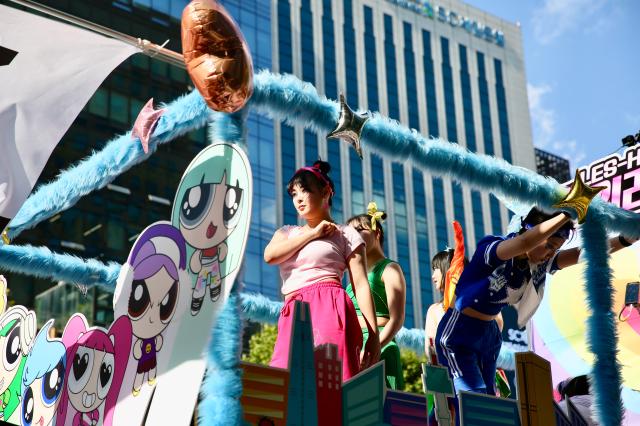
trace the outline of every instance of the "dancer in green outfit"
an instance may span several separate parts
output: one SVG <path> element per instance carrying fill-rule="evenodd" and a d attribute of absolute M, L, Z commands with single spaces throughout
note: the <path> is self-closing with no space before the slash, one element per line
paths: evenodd
<path fill-rule="evenodd" d="M 380 344 L 382 349 L 380 359 L 384 361 L 387 387 L 401 391 L 404 387 L 404 381 L 399 348 L 394 338 L 404 323 L 405 311 L 406 283 L 401 267 L 395 262 L 386 257 L 383 250 L 384 234 L 381 222 L 386 218 L 386 213 L 377 210 L 376 204 L 372 202 L 368 207 L 368 213 L 352 217 L 347 223 L 357 230 L 365 242 L 366 250 L 366 261 L 368 272 L 368 279 L 375 306 L 377 324 L 379 331 Z M 361 314 L 351 283 L 346 290 L 354 304 L 363 333 L 363 342 L 367 342 L 368 334 L 366 324 Z"/>

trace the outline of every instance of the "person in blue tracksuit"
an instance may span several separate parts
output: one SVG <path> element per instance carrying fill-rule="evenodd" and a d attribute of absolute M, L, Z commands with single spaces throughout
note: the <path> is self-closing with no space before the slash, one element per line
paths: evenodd
<path fill-rule="evenodd" d="M 576 264 L 580 254 L 580 248 L 559 250 L 573 232 L 574 225 L 567 212 L 546 213 L 534 207 L 522 221 L 520 231 L 503 236 L 487 236 L 481 239 L 471 260 L 464 270 L 457 284 L 455 304 L 445 314 L 438 327 L 436 337 L 436 349 L 439 362 L 448 367 L 454 382 L 455 391 L 469 391 L 494 395 L 496 363 L 502 342 L 501 334 L 494 320 L 505 305 L 513 305 L 518 312 L 518 323 L 522 326 L 531 318 L 542 298 L 546 274 Z M 619 236 L 608 240 L 612 252 L 631 244 L 637 240 Z"/>

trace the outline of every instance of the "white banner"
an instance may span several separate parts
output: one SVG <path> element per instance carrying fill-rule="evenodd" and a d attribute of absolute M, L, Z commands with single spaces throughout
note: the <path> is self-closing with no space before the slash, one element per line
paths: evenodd
<path fill-rule="evenodd" d="M 53 150 L 82 109 L 102 82 L 116 66 L 131 55 L 139 51 L 136 47 L 88 31 L 12 8 L 0 5 L 0 232 L 16 214 L 30 193 Z"/>

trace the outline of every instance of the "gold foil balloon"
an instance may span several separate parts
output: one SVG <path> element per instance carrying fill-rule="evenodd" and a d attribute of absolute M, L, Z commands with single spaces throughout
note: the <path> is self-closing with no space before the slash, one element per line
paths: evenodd
<path fill-rule="evenodd" d="M 216 111 L 231 113 L 241 109 L 251 96 L 253 89 L 253 67 L 248 47 L 239 28 L 224 8 L 216 0 L 194 0 L 185 7 L 182 16 L 182 39 L 183 55 L 190 78 L 210 108 Z"/>
<path fill-rule="evenodd" d="M 607 188 L 603 186 L 596 186 L 592 187 L 585 184 L 582 179 L 578 169 L 575 174 L 574 182 L 570 190 L 561 201 L 553 205 L 554 208 L 571 208 L 575 210 L 577 214 L 579 224 L 585 223 L 585 221 L 588 208 L 592 200 L 598 193 Z"/>

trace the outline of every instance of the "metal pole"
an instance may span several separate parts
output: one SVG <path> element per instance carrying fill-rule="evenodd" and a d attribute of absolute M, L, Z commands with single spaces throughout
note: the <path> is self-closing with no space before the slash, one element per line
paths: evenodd
<path fill-rule="evenodd" d="M 180 53 L 175 52 L 153 43 L 147 40 L 130 36 L 92 22 L 41 4 L 31 0 L 8 0 L 14 3 L 21 5 L 59 19 L 74 25 L 108 37 L 116 39 L 139 48 L 142 53 L 179 67 L 185 68 L 183 57 Z"/>

